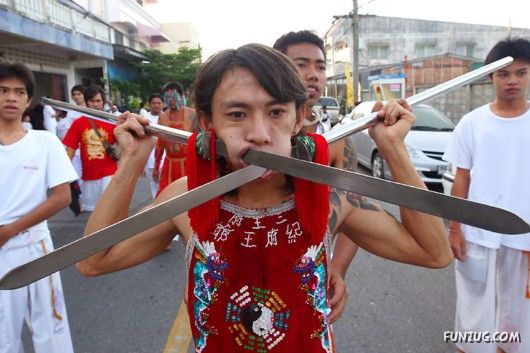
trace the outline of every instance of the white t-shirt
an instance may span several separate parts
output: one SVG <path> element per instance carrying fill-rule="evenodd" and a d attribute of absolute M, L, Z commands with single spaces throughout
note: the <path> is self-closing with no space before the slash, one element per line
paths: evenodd
<path fill-rule="evenodd" d="M 489 104 L 478 108 L 464 116 L 457 126 L 443 158 L 460 168 L 471 170 L 471 175 L 468 199 L 506 209 L 516 214 L 530 224 L 530 164 L 527 160 L 530 149 L 530 110 L 518 117 L 510 118 L 502 118 L 492 113 Z M 501 245 L 522 250 L 530 250 L 530 234 L 508 236 L 465 225 L 461 225 L 467 240 L 490 248 L 497 248 Z"/>
<path fill-rule="evenodd" d="M 27 214 L 47 199 L 47 193 L 49 189 L 61 184 L 77 179 L 77 175 L 60 140 L 54 135 L 46 131 L 38 130 L 29 130 L 24 137 L 11 145 L 0 145 L 0 188 L 1 192 L 0 203 L 0 225 L 8 224 Z M 21 239 L 25 234 L 21 234 L 10 239 L 4 246 L 20 245 Z M 47 220 L 32 227 L 32 229 L 47 229 Z"/>
<path fill-rule="evenodd" d="M 155 159 L 155 149 L 153 149 L 150 154 L 146 164 L 146 168 L 154 169 Z M 145 112 L 143 115 L 149 119 L 150 123 L 158 124 L 158 122 L 159 116 L 155 115 L 153 115 L 149 112 Z"/>
<path fill-rule="evenodd" d="M 43 110 L 43 116 L 44 118 L 43 123 L 46 130 L 54 134 L 56 134 L 56 130 L 57 122 L 55 115 L 56 117 L 56 112 L 52 107 L 48 105 L 44 105 Z"/>

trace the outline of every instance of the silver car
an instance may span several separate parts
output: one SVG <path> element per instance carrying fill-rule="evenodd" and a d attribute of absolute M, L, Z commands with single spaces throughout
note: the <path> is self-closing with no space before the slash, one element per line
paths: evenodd
<path fill-rule="evenodd" d="M 429 188 L 442 191 L 442 176 L 444 172 L 450 171 L 451 167 L 449 163 L 441 160 L 455 126 L 442 112 L 430 106 L 421 104 L 414 107 L 413 111 L 417 120 L 405 138 L 405 142 L 410 158 L 418 173 Z M 373 176 L 386 179 L 392 178 L 389 168 L 379 152 L 375 143 L 366 130 L 365 130 L 351 136 L 357 148 L 359 163 L 371 170 Z M 360 103 L 347 117 L 354 120 L 362 117 L 371 112 L 375 101 Z"/>

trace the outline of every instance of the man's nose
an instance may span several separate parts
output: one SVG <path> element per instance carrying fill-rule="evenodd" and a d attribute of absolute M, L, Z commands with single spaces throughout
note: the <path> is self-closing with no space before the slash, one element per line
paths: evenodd
<path fill-rule="evenodd" d="M 311 81 L 315 81 L 318 82 L 319 78 L 317 69 L 312 65 L 308 65 L 308 67 L 306 73 L 306 79 Z"/>
<path fill-rule="evenodd" d="M 253 144 L 258 145 L 256 146 L 267 144 L 270 142 L 270 138 L 268 122 L 265 117 L 255 117 L 250 123 L 250 125 L 247 136 L 247 140 Z"/>

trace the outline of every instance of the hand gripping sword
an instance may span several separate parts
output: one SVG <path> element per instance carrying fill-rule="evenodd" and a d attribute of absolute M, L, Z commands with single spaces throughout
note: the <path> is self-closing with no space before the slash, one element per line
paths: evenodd
<path fill-rule="evenodd" d="M 252 165 L 178 196 L 64 246 L 50 253 L 10 271 L 0 281 L 0 289 L 12 289 L 21 287 L 77 262 L 95 253 L 126 239 L 206 201 L 236 188 L 261 176 L 266 168 L 290 175 L 329 185 L 373 198 L 467 224 L 505 234 L 520 234 L 530 232 L 530 225 L 516 215 L 502 209 L 409 186 L 368 176 L 256 150 L 250 150 L 243 157 L 244 161 Z M 511 63 L 512 58 L 506 58 L 432 88 L 408 99 L 409 104 L 417 104 L 440 94 L 445 93 Z M 377 118 L 372 114 L 324 135 L 327 140 L 331 142 L 377 123 Z M 116 121 L 116 116 L 104 112 L 43 98 L 42 102 L 60 109 L 75 110 L 100 119 Z M 148 124 L 145 130 L 154 135 L 185 143 L 191 133 L 154 124 Z M 217 141 L 217 153 L 221 156 L 228 156 L 223 141 Z"/>

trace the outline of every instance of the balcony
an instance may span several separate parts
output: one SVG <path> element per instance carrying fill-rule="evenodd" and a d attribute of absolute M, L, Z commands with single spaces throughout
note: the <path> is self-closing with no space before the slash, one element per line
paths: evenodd
<path fill-rule="evenodd" d="M 112 58 L 112 51 L 110 31 L 111 27 L 105 22 L 86 11 L 81 7 L 71 2 L 56 0 L 0 0 L 0 32 L 10 33 L 22 37 L 18 42 L 33 41 L 42 42 L 101 57 Z"/>

